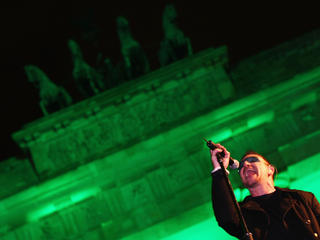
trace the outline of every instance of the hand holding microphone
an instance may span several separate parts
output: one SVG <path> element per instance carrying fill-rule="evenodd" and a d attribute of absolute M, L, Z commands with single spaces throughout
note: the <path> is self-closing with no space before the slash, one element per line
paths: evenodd
<path fill-rule="evenodd" d="M 207 145 L 210 149 L 211 157 L 214 168 L 215 169 L 220 167 L 218 160 L 219 157 L 222 161 L 225 168 L 229 167 L 227 166 L 229 165 L 231 169 L 238 169 L 239 167 L 239 162 L 231 157 L 230 158 L 230 154 L 226 149 L 226 148 L 219 144 L 214 144 L 211 140 L 207 141 L 208 140 L 204 139 L 206 141 Z"/>

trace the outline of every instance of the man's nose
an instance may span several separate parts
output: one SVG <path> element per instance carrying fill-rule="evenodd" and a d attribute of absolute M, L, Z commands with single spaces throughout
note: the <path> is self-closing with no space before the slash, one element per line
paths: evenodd
<path fill-rule="evenodd" d="M 243 166 L 250 166 L 252 164 L 250 162 L 246 161 L 245 160 Z"/>

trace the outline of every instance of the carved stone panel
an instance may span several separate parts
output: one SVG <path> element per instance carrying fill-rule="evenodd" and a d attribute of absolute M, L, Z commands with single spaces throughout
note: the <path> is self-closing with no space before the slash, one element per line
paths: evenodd
<path fill-rule="evenodd" d="M 199 68 L 192 71 L 182 77 L 176 79 L 172 79 L 164 84 L 158 86 L 158 88 L 147 94 L 138 90 L 133 96 L 129 94 L 126 101 L 116 106 L 110 105 L 91 116 L 85 116 L 76 119 L 63 129 L 63 131 L 50 131 L 42 133 L 35 141 L 29 143 L 29 147 L 37 170 L 40 175 L 49 177 L 75 167 L 82 164 L 105 156 L 107 152 L 124 147 L 133 141 L 137 142 L 163 130 L 172 128 L 205 110 L 221 105 L 225 100 L 232 97 L 233 89 L 229 79 L 222 66 L 209 67 L 205 68 Z"/>

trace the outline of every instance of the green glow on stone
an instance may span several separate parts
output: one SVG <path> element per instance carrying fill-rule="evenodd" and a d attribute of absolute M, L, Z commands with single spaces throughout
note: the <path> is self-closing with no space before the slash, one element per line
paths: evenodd
<path fill-rule="evenodd" d="M 236 188 L 238 189 L 234 189 L 234 193 L 237 200 L 238 201 L 243 201 L 246 196 L 250 195 L 250 193 L 248 189 L 244 188 L 240 189 L 242 188 Z"/>
<path fill-rule="evenodd" d="M 36 221 L 41 218 L 45 216 L 49 215 L 57 211 L 57 209 L 53 204 L 49 204 L 31 212 L 27 215 L 27 221 L 30 222 Z"/>
<path fill-rule="evenodd" d="M 214 218 L 208 219 L 198 224 L 191 226 L 191 227 L 177 233 L 161 239 L 166 240 L 193 240 L 197 239 L 206 240 L 213 240 L 211 239 L 219 240 L 217 239 L 229 240 L 238 239 L 227 234 L 222 228 L 220 228 L 217 224 Z"/>
<path fill-rule="evenodd" d="M 233 136 L 240 134 L 247 131 L 249 128 L 248 126 L 243 126 L 239 127 L 233 130 Z"/>
<path fill-rule="evenodd" d="M 238 202 L 239 200 L 240 198 L 241 200 L 241 194 L 242 196 L 241 191 L 241 189 L 239 188 L 235 189 L 234 188 L 234 193 L 237 200 Z"/>
<path fill-rule="evenodd" d="M 223 129 L 215 133 L 214 134 L 211 139 L 214 143 L 219 143 L 231 137 L 232 135 L 232 130 L 228 128 L 224 129 Z"/>
<path fill-rule="evenodd" d="M 320 171 L 318 168 L 320 153 L 318 153 L 302 161 L 297 163 L 293 165 L 289 166 L 288 171 L 291 178 L 295 179 L 294 181 L 290 182 L 290 188 L 299 189 L 300 189 L 314 193 L 318 200 L 320 201 Z"/>
<path fill-rule="evenodd" d="M 76 203 L 84 200 L 88 198 L 97 194 L 100 190 L 99 188 L 89 188 L 91 189 L 87 189 L 83 191 L 79 192 L 76 193 L 71 195 L 70 197 L 73 203 Z"/>
<path fill-rule="evenodd" d="M 290 184 L 290 180 L 287 173 L 281 173 L 277 175 L 275 181 L 275 185 L 279 187 L 286 188 L 288 188 Z"/>
<path fill-rule="evenodd" d="M 291 104 L 291 110 L 294 110 L 300 107 L 309 103 L 314 102 L 317 100 L 317 94 L 314 90 L 314 92 L 307 93 L 306 95 L 302 96 L 301 96 L 298 98 L 293 100 L 293 102 Z"/>
<path fill-rule="evenodd" d="M 314 193 L 318 200 L 320 201 L 320 186 L 319 188 L 320 182 L 320 171 L 317 171 L 305 177 L 297 180 L 293 182 L 290 184 L 290 188 L 297 189 L 302 189 L 306 191 L 310 191 L 310 192 Z"/>
<path fill-rule="evenodd" d="M 58 211 L 68 207 L 86 199 L 92 196 L 97 194 L 100 190 L 99 188 L 90 188 L 85 190 L 71 194 L 70 198 L 66 198 L 65 200 L 60 202 L 57 204 L 53 203 L 56 201 L 48 205 L 39 208 L 31 212 L 27 215 L 27 221 L 32 222 Z"/>
<path fill-rule="evenodd" d="M 248 189 L 246 188 L 245 188 L 241 190 L 241 199 L 239 199 L 239 201 L 243 201 L 245 198 L 245 197 L 250 195 L 250 193 Z"/>
<path fill-rule="evenodd" d="M 271 122 L 274 118 L 274 112 L 272 111 L 270 111 L 263 114 L 250 118 L 247 122 L 247 124 L 249 128 L 253 128 L 263 124 L 267 122 Z"/>

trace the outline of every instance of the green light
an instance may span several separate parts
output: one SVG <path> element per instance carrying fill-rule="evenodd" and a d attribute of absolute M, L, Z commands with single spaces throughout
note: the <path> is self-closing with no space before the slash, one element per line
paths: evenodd
<path fill-rule="evenodd" d="M 193 240 L 197 239 L 206 240 L 213 240 L 211 239 L 219 240 L 217 239 L 229 240 L 238 239 L 234 237 L 233 237 L 226 233 L 223 229 L 218 226 L 216 221 L 212 218 L 195 225 L 182 231 L 167 237 L 161 239 L 166 240 Z"/>
<path fill-rule="evenodd" d="M 242 188 L 236 188 L 238 189 L 234 189 L 234 193 L 237 200 L 238 201 L 243 201 L 246 196 L 250 195 L 250 193 L 248 189 L 244 188 L 240 189 Z"/>
<path fill-rule="evenodd" d="M 89 188 L 91 189 L 87 189 L 83 191 L 81 191 L 71 195 L 70 197 L 73 203 L 76 203 L 84 200 L 88 198 L 97 194 L 100 190 L 99 188 Z"/>
<path fill-rule="evenodd" d="M 241 189 L 239 188 L 235 189 L 234 188 L 234 193 L 237 200 L 238 202 L 240 198 L 241 200 Z"/>
<path fill-rule="evenodd" d="M 99 188 L 92 188 L 71 194 L 70 197 L 65 197 L 61 199 L 57 199 L 52 203 L 48 205 L 38 208 L 35 210 L 28 213 L 27 217 L 27 221 L 32 222 L 42 218 L 46 216 L 75 204 L 97 194 L 100 190 Z"/>
<path fill-rule="evenodd" d="M 247 131 L 249 128 L 248 126 L 241 126 L 233 130 L 233 136 L 240 134 Z"/>
<path fill-rule="evenodd" d="M 319 188 L 320 180 L 319 182 L 320 176 L 320 171 L 317 171 L 303 178 L 299 179 L 295 181 L 290 184 L 290 188 L 298 189 L 302 189 L 306 191 L 310 191 L 310 192 L 314 193 L 318 200 L 320 200 L 320 186 Z"/>
<path fill-rule="evenodd" d="M 263 124 L 267 122 L 271 122 L 274 118 L 274 112 L 272 111 L 270 111 L 263 114 L 256 116 L 255 116 L 251 118 L 247 121 L 247 124 L 249 128 L 253 128 Z"/>
<path fill-rule="evenodd" d="M 311 102 L 315 102 L 317 99 L 317 93 L 315 92 L 310 92 L 305 95 L 293 100 L 293 102 L 291 104 L 291 110 L 294 110 L 298 108 Z"/>
<path fill-rule="evenodd" d="M 290 182 L 290 188 L 300 189 L 314 193 L 318 200 L 320 201 L 320 170 L 318 170 L 319 161 L 320 155 L 320 153 L 312 156 L 304 160 L 288 167 L 288 176 L 296 180 Z"/>
<path fill-rule="evenodd" d="M 214 133 L 214 134 L 211 139 L 216 143 L 219 143 L 231 137 L 232 135 L 232 130 L 228 128 L 226 128 L 221 130 Z"/>
<path fill-rule="evenodd" d="M 275 181 L 275 185 L 279 187 L 286 188 L 288 188 L 290 185 L 290 180 L 289 176 L 287 172 L 282 172 L 279 174 L 277 174 Z"/>
<path fill-rule="evenodd" d="M 45 216 L 49 215 L 57 211 L 56 207 L 52 204 L 50 204 L 39 208 L 38 209 L 31 212 L 27 215 L 27 220 L 28 222 L 32 222 L 36 221 L 41 218 Z"/>

